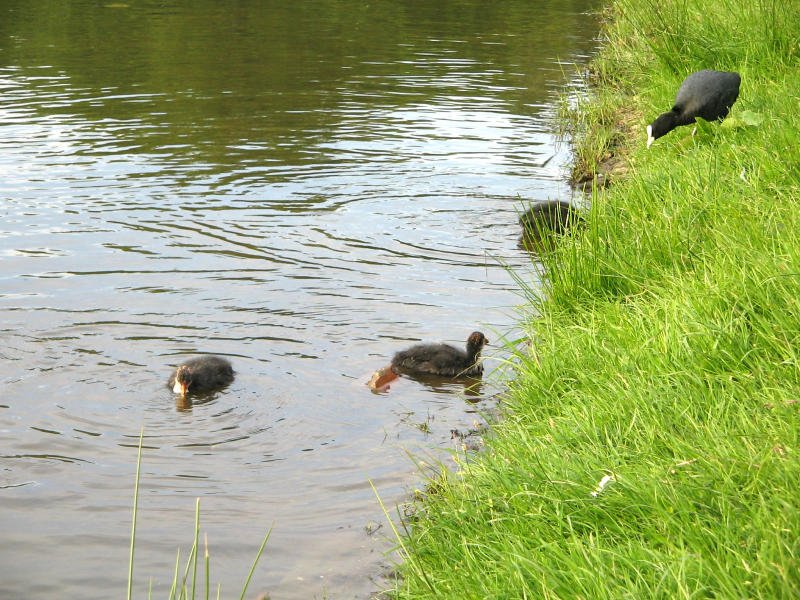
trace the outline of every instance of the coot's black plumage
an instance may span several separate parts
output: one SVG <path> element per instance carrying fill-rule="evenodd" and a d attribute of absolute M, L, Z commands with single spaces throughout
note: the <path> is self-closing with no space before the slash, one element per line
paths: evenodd
<path fill-rule="evenodd" d="M 725 118 L 738 97 L 741 79 L 739 73 L 708 70 L 702 70 L 691 74 L 685 79 L 678 90 L 673 108 L 655 119 L 647 128 L 649 147 L 655 139 L 663 136 L 676 127 L 694 123 L 697 116 L 707 121 L 712 121 Z"/>
<path fill-rule="evenodd" d="M 169 378 L 168 385 L 174 392 L 185 396 L 190 392 L 208 392 L 226 386 L 234 380 L 234 372 L 231 364 L 228 360 L 218 356 L 210 355 L 204 355 L 187 361 L 179 366 Z"/>
<path fill-rule="evenodd" d="M 575 208 L 571 203 L 561 200 L 547 200 L 532 204 L 529 209 L 520 216 L 519 222 L 526 233 L 538 235 L 545 231 L 550 231 L 560 234 L 564 233 L 569 227 L 582 219 L 579 209 Z"/>
<path fill-rule="evenodd" d="M 549 200 L 534 203 L 520 216 L 519 221 L 522 231 L 518 241 L 518 246 L 530 252 L 537 253 L 548 252 L 554 248 L 559 236 L 568 232 L 573 226 L 581 224 L 584 220 L 582 210 L 565 201 L 559 200 Z"/>
<path fill-rule="evenodd" d="M 484 370 L 480 360 L 481 349 L 488 341 L 482 332 L 473 332 L 468 338 L 466 344 L 466 352 L 447 344 L 418 344 L 395 354 L 391 362 L 392 369 L 399 373 L 403 373 L 411 375 L 436 375 L 446 377 L 473 376 L 480 376 Z"/>

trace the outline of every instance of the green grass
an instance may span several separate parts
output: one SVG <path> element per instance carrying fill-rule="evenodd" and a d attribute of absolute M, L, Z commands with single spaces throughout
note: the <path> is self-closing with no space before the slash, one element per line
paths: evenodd
<path fill-rule="evenodd" d="M 800 598 L 800 12 L 798 1 L 618 0 L 608 11 L 607 44 L 592 66 L 597 88 L 568 123 L 580 145 L 578 159 L 590 166 L 612 151 L 625 157 L 630 167 L 625 179 L 594 198 L 586 227 L 564 239 L 556 251 L 543 255 L 547 276 L 542 292 L 527 291 L 531 303 L 525 325 L 534 350 L 521 355 L 503 419 L 494 425 L 485 453 L 437 481 L 437 490 L 418 505 L 399 552 L 408 556 L 392 595 L 397 598 Z M 702 128 L 693 139 L 689 127 L 679 128 L 645 149 L 644 125 L 669 108 L 684 75 L 701 68 L 731 69 L 742 73 L 742 92 L 727 125 Z M 764 118 L 756 127 L 736 118 L 748 111 Z M 616 478 L 595 497 L 591 493 L 606 474 Z"/>

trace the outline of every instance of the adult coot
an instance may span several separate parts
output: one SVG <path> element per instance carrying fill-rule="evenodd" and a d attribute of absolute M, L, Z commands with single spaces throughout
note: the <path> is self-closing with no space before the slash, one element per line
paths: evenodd
<path fill-rule="evenodd" d="M 169 378 L 168 385 L 174 392 L 184 397 L 190 392 L 206 392 L 223 387 L 231 383 L 234 378 L 234 372 L 231 363 L 226 359 L 212 355 L 205 355 L 187 361 L 179 366 Z"/>
<path fill-rule="evenodd" d="M 477 331 L 470 334 L 466 342 L 466 352 L 447 344 L 418 344 L 395 354 L 391 363 L 392 370 L 396 372 L 411 375 L 436 375 L 445 377 L 478 376 L 482 374 L 483 368 L 480 358 L 482 348 L 489 343 L 483 333 Z"/>
<path fill-rule="evenodd" d="M 647 143 L 648 149 L 653 141 L 677 127 L 693 123 L 698 116 L 707 121 L 712 121 L 725 118 L 738 96 L 741 79 L 739 73 L 708 70 L 702 70 L 691 74 L 685 79 L 678 90 L 673 108 L 655 119 L 647 128 L 648 139 Z"/>

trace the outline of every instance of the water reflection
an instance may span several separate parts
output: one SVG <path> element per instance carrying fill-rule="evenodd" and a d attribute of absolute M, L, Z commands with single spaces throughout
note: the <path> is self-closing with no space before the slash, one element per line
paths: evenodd
<path fill-rule="evenodd" d="M 464 377 L 454 380 L 430 375 L 414 377 L 416 380 L 421 383 L 432 392 L 441 393 L 454 393 L 461 394 L 465 401 L 474 403 L 484 399 L 483 388 L 483 379 Z"/>
<path fill-rule="evenodd" d="M 162 595 L 170 581 L 176 546 L 192 538 L 194 498 L 201 496 L 215 572 L 226 592 L 239 586 L 263 531 L 273 521 L 276 528 L 253 584 L 276 598 L 367 597 L 390 540 L 364 532 L 365 523 L 385 521 L 368 481 L 372 480 L 387 503 L 399 501 L 418 475 L 402 450 L 440 455 L 453 446 L 450 430 L 468 431 L 502 386 L 496 375 L 478 383 L 400 380 L 388 394 L 371 395 L 365 381 L 398 350 L 422 339 L 463 345 L 462 331 L 479 326 L 493 339 L 515 328 L 516 285 L 501 264 L 525 269 L 528 257 L 516 247 L 520 201 L 566 196 L 565 149 L 554 145 L 548 126 L 555 94 L 565 81 L 563 65 L 582 61 L 593 45 L 589 2 L 351 2 L 314 0 L 300 3 L 143 0 L 126 6 L 87 2 L 6 0 L 0 8 L 0 268 L 2 323 L 0 433 L 0 524 L 9 558 L 0 561 L 0 589 L 6 597 L 58 595 L 105 598 L 123 588 L 137 439 L 143 423 L 145 438 L 136 571 L 138 595 L 154 577 L 154 595 Z M 230 356 L 238 378 L 225 390 L 181 407 L 164 384 L 173 365 L 200 351 Z M 490 371 L 504 359 L 498 350 L 485 361 Z"/>

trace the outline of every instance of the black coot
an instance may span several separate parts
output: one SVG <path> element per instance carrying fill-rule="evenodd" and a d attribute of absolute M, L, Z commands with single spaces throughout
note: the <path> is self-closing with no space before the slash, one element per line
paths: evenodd
<path fill-rule="evenodd" d="M 189 392 L 198 393 L 211 391 L 226 386 L 234 380 L 234 373 L 231 363 L 226 359 L 212 355 L 205 355 L 187 361 L 179 366 L 169 378 L 168 385 L 174 392 L 185 397 Z"/>
<path fill-rule="evenodd" d="M 582 219 L 579 209 L 575 208 L 571 203 L 561 200 L 548 200 L 532 204 L 529 209 L 520 216 L 519 222 L 526 233 L 539 235 L 545 231 L 551 231 L 560 234 L 566 232 L 569 227 Z"/>
<path fill-rule="evenodd" d="M 560 200 L 548 200 L 532 204 L 520 217 L 519 222 L 522 228 L 522 232 L 518 241 L 518 246 L 531 252 L 540 253 L 552 250 L 557 242 L 557 236 L 564 234 L 572 227 L 583 222 L 584 218 L 581 209 L 577 208 L 568 202 Z"/>
<path fill-rule="evenodd" d="M 725 118 L 738 96 L 741 79 L 739 73 L 708 70 L 702 70 L 691 74 L 683 82 L 678 90 L 673 108 L 668 112 L 662 114 L 647 126 L 648 147 L 657 139 L 677 127 L 693 123 L 698 116 L 707 121 L 712 121 Z"/>
<path fill-rule="evenodd" d="M 410 375 L 436 375 L 446 377 L 473 376 L 480 376 L 483 371 L 483 366 L 480 360 L 481 349 L 489 342 L 482 332 L 472 332 L 468 338 L 466 344 L 466 352 L 447 344 L 419 344 L 397 353 L 392 360 L 391 366 L 394 371 Z"/>

